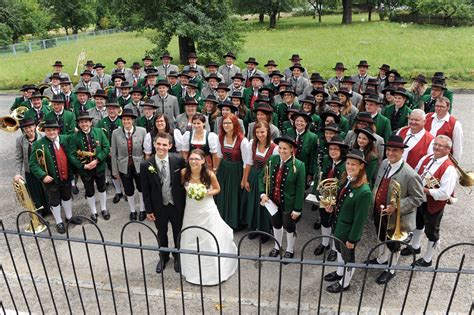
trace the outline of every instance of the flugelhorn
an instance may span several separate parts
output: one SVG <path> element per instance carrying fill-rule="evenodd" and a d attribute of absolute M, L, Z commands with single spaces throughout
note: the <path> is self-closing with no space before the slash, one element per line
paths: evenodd
<path fill-rule="evenodd" d="M 379 223 L 378 236 L 380 236 L 381 224 L 383 216 L 387 216 L 386 239 L 394 240 L 399 241 L 405 241 L 408 237 L 408 233 L 405 231 L 401 231 L 401 215 L 400 211 L 401 195 L 401 187 L 400 183 L 395 180 L 390 181 L 389 189 L 390 197 L 389 202 L 391 206 L 395 208 L 396 216 L 395 224 L 394 226 L 390 224 L 391 219 L 391 215 L 383 214 L 381 211 Z"/>
<path fill-rule="evenodd" d="M 42 224 L 35 213 L 41 208 L 37 209 L 35 207 L 31 197 L 26 187 L 25 183 L 23 179 L 18 179 L 20 180 L 13 181 L 13 188 L 16 195 L 16 198 L 20 204 L 22 206 L 32 213 L 30 214 L 31 220 L 30 224 L 26 228 L 25 232 L 31 233 L 35 233 L 35 234 L 43 232 L 47 228 L 46 225 Z"/>
<path fill-rule="evenodd" d="M 74 76 L 78 76 L 79 67 L 83 67 L 86 61 L 86 53 L 84 49 L 80 52 L 78 58 L 76 66 L 74 73 Z"/>
<path fill-rule="evenodd" d="M 338 186 L 339 182 L 337 178 L 328 178 L 324 180 L 323 180 L 318 184 L 317 189 L 319 193 L 319 197 L 321 207 L 332 206 L 336 204 Z"/>
<path fill-rule="evenodd" d="M 44 145 L 42 145 L 42 149 L 37 149 L 35 152 L 35 156 L 37 160 L 40 165 L 44 170 L 47 176 L 49 175 L 48 172 L 47 163 L 45 153 Z"/>

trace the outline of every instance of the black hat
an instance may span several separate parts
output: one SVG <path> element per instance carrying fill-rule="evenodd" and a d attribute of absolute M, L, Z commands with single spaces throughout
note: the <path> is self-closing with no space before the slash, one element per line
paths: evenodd
<path fill-rule="evenodd" d="M 271 79 L 274 76 L 280 76 L 278 77 L 282 78 L 284 77 L 279 70 L 274 70 L 276 71 L 273 71 L 268 75 Z"/>
<path fill-rule="evenodd" d="M 331 123 L 327 125 L 326 125 L 320 129 L 320 130 L 324 132 L 325 130 L 332 131 L 336 133 L 340 133 L 341 131 L 337 123 Z"/>
<path fill-rule="evenodd" d="M 326 143 L 326 146 L 333 145 L 337 145 L 342 148 L 348 149 L 349 147 L 348 145 L 344 143 L 342 138 L 338 135 L 336 135 L 332 137 L 331 140 Z"/>
<path fill-rule="evenodd" d="M 130 92 L 130 94 L 137 93 L 141 93 L 139 94 L 143 95 L 143 90 L 140 88 L 136 86 L 137 87 L 133 87 L 133 88 Z"/>
<path fill-rule="evenodd" d="M 283 136 L 275 138 L 274 141 L 274 143 L 278 145 L 280 142 L 284 142 L 289 144 L 293 146 L 293 147 L 297 147 L 297 145 L 294 138 L 289 135 L 283 135 Z"/>
<path fill-rule="evenodd" d="M 206 64 L 206 68 L 208 68 L 212 66 L 213 67 L 214 67 L 218 68 L 219 66 L 220 65 L 216 62 L 214 61 L 210 61 Z"/>
<path fill-rule="evenodd" d="M 58 66 L 63 67 L 64 66 L 61 61 L 55 61 L 55 63 L 51 66 L 55 67 L 53 66 Z"/>
<path fill-rule="evenodd" d="M 223 80 L 219 77 L 218 77 L 216 73 L 211 73 L 203 80 L 208 81 L 210 80 L 208 79 L 214 79 L 218 81 L 216 82 L 220 82 Z"/>
<path fill-rule="evenodd" d="M 390 66 L 387 64 L 382 64 L 382 66 L 378 68 L 381 70 L 388 71 L 390 71 Z"/>
<path fill-rule="evenodd" d="M 92 60 L 88 60 L 85 64 L 86 67 L 93 67 L 95 65 L 93 61 Z"/>
<path fill-rule="evenodd" d="M 188 70 L 184 70 L 178 74 L 178 77 L 184 76 L 190 79 L 194 78 L 190 75 Z"/>
<path fill-rule="evenodd" d="M 363 152 L 357 149 L 354 149 L 354 148 L 350 150 L 346 156 L 346 160 L 347 159 L 349 158 L 358 160 L 361 162 L 365 164 L 367 164 L 365 157 Z"/>
<path fill-rule="evenodd" d="M 76 93 L 76 95 L 80 93 L 87 94 L 90 98 L 91 96 L 91 94 L 86 87 L 78 87 L 75 93 Z"/>
<path fill-rule="evenodd" d="M 378 94 L 377 89 L 375 86 L 371 85 L 367 85 L 367 87 L 365 91 L 360 94 L 363 95 L 365 97 L 371 94 Z M 390 89 L 393 90 L 393 88 Z"/>
<path fill-rule="evenodd" d="M 158 104 L 157 104 L 151 99 L 149 99 L 142 104 L 140 105 L 144 107 L 146 106 L 155 108 L 155 109 L 159 107 Z"/>
<path fill-rule="evenodd" d="M 261 86 L 263 87 L 259 88 L 258 92 L 260 93 L 264 91 L 268 91 L 271 95 L 272 94 L 274 93 L 274 89 L 268 86 Z"/>
<path fill-rule="evenodd" d="M 382 144 L 383 146 L 387 147 L 404 149 L 408 147 L 405 143 L 404 145 L 404 141 L 402 137 L 398 135 L 391 135 L 388 139 L 386 143 Z"/>
<path fill-rule="evenodd" d="M 130 68 L 136 69 L 140 69 L 142 67 L 139 62 L 133 62 L 132 67 Z"/>
<path fill-rule="evenodd" d="M 187 105 L 197 106 L 199 105 L 197 101 L 196 102 L 195 98 L 191 97 L 187 97 L 184 99 L 184 103 L 185 107 Z"/>
<path fill-rule="evenodd" d="M 105 98 L 106 99 L 108 97 L 106 92 L 104 92 L 106 91 L 102 89 L 98 89 L 93 96 L 94 98 L 99 97 Z"/>
<path fill-rule="evenodd" d="M 169 88 L 171 87 L 171 86 L 167 80 L 159 80 L 155 85 L 155 87 L 161 86 L 165 86 Z"/>
<path fill-rule="evenodd" d="M 438 72 L 435 72 L 432 78 L 432 80 L 437 79 L 444 80 L 449 79 L 445 76 L 444 72 L 436 71 Z"/>
<path fill-rule="evenodd" d="M 392 83 L 406 84 L 407 82 L 404 78 L 400 76 L 396 76 L 395 79 L 396 80 Z"/>
<path fill-rule="evenodd" d="M 326 111 L 320 115 L 321 120 L 324 122 L 328 116 L 330 116 L 334 118 L 336 124 L 339 124 L 340 120 L 341 119 L 339 115 L 338 115 L 334 112 L 330 110 Z"/>
<path fill-rule="evenodd" d="M 379 84 L 376 78 L 369 78 L 367 82 L 367 85 L 370 86 L 378 86 Z"/>
<path fill-rule="evenodd" d="M 165 58 L 169 58 L 167 59 L 173 60 L 173 57 L 167 52 L 166 52 L 160 57 L 160 61 L 161 60 Z"/>
<path fill-rule="evenodd" d="M 309 104 L 315 105 L 316 101 L 314 96 L 310 95 L 308 95 L 300 101 L 302 102 L 300 103 L 311 103 Z"/>
<path fill-rule="evenodd" d="M 92 121 L 94 118 L 88 114 L 90 113 L 86 111 L 83 112 L 82 111 L 76 119 L 78 121 L 83 120 L 87 120 Z"/>
<path fill-rule="evenodd" d="M 288 68 L 292 71 L 296 68 L 300 69 L 302 71 L 300 72 L 305 72 L 306 70 L 300 63 L 296 63 L 292 66 Z"/>
<path fill-rule="evenodd" d="M 387 87 L 380 92 L 383 94 L 384 94 L 388 92 L 390 92 L 392 95 L 393 90 L 394 92 L 394 88 L 393 86 L 389 86 Z M 374 92 L 370 93 L 369 93 L 366 95 L 364 93 L 364 96 L 366 96 L 369 94 L 376 94 L 375 90 Z M 367 90 L 366 91 L 367 93 Z"/>
<path fill-rule="evenodd" d="M 363 129 L 356 128 L 354 131 L 356 134 L 363 133 L 373 142 L 377 142 L 375 141 L 377 140 L 374 135 L 374 131 L 370 128 L 366 127 L 367 128 L 361 128 Z"/>
<path fill-rule="evenodd" d="M 342 107 L 345 105 L 340 101 L 339 97 L 335 96 L 332 96 L 334 97 L 330 97 L 332 98 L 325 103 L 330 104 L 336 104 L 340 107 Z"/>
<path fill-rule="evenodd" d="M 262 84 L 265 80 L 261 74 L 257 73 L 254 74 L 250 77 L 249 78 L 250 81 L 254 80 L 252 79 L 257 79 L 261 80 Z"/>
<path fill-rule="evenodd" d="M 351 91 L 348 89 L 344 87 L 339 88 L 338 91 L 334 94 L 339 94 L 339 93 L 343 94 L 348 98 L 352 97 L 351 96 Z"/>
<path fill-rule="evenodd" d="M 195 88 L 193 89 L 198 89 L 198 85 L 197 84 L 194 80 L 190 80 L 187 84 L 185 84 L 186 87 Z"/>
<path fill-rule="evenodd" d="M 266 67 L 271 66 L 276 67 L 279 65 L 273 60 L 268 60 L 266 64 L 263 66 Z"/>
<path fill-rule="evenodd" d="M 372 124 L 374 123 L 371 114 L 367 112 L 360 112 L 356 115 L 355 119 L 356 121 L 360 121 Z"/>
<path fill-rule="evenodd" d="M 247 61 L 244 61 L 245 64 L 247 64 L 251 63 L 257 65 L 259 64 L 254 57 L 249 57 Z"/>
<path fill-rule="evenodd" d="M 261 112 L 272 114 L 274 110 L 273 109 L 270 105 L 263 103 L 259 103 L 254 107 L 253 112 L 255 113 L 259 111 L 263 111 Z"/>
<path fill-rule="evenodd" d="M 343 81 L 342 79 L 342 83 L 350 83 L 354 84 L 355 82 L 352 78 L 351 76 L 344 76 Z"/>
<path fill-rule="evenodd" d="M 198 69 L 193 67 L 190 67 L 185 71 L 190 72 L 198 73 L 200 71 Z"/>
<path fill-rule="evenodd" d="M 299 61 L 303 59 L 301 58 L 300 58 L 299 54 L 292 54 L 291 58 L 288 60 L 293 61 Z"/>
<path fill-rule="evenodd" d="M 227 99 L 218 104 L 218 108 L 222 110 L 224 106 L 230 108 L 231 112 L 233 113 L 237 112 L 238 108 L 232 104 L 233 103 L 229 100 Z"/>
<path fill-rule="evenodd" d="M 394 95 L 396 94 L 401 95 L 405 97 L 406 100 L 407 98 L 408 100 L 409 96 L 406 89 L 402 87 L 400 87 L 395 89 L 394 89 L 392 93 Z"/>
<path fill-rule="evenodd" d="M 229 97 L 230 99 L 235 98 L 237 98 L 241 100 L 243 99 L 242 93 L 238 91 L 233 91 L 233 92 Z"/>
<path fill-rule="evenodd" d="M 366 60 L 360 60 L 359 65 L 358 63 L 357 67 L 368 67 L 370 66 Z"/>
<path fill-rule="evenodd" d="M 347 70 L 347 69 L 342 62 L 337 62 L 334 68 L 332 69 L 335 70 Z"/>
<path fill-rule="evenodd" d="M 235 60 L 237 59 L 235 55 L 231 52 L 227 52 L 223 57 L 223 58 L 230 57 Z"/>
<path fill-rule="evenodd" d="M 266 96 L 262 95 L 259 95 L 256 102 L 259 103 L 266 104 L 270 105 L 270 98 Z"/>
<path fill-rule="evenodd" d="M 22 91 L 32 90 L 30 89 L 35 90 L 37 91 L 38 90 L 35 85 L 30 84 L 26 84 L 25 86 L 24 84 L 20 90 L 21 91 Z"/>
<path fill-rule="evenodd" d="M 117 107 L 117 108 L 121 107 L 120 104 L 119 104 L 115 102 L 108 102 L 110 103 L 106 103 L 106 107 Z"/>
<path fill-rule="evenodd" d="M 425 75 L 421 74 L 416 75 L 418 76 L 411 78 L 415 81 L 421 82 L 422 83 L 427 84 L 427 83 Z"/>
<path fill-rule="evenodd" d="M 291 87 L 287 86 L 286 86 L 284 90 L 283 90 L 278 93 L 282 96 L 286 93 L 290 93 L 294 95 L 295 96 L 297 96 L 296 93 Z"/>
<path fill-rule="evenodd" d="M 58 94 L 59 95 L 53 95 L 52 100 L 51 98 L 51 103 L 63 103 L 65 102 L 62 96 Z"/>
<path fill-rule="evenodd" d="M 122 63 L 126 64 L 126 61 L 122 58 L 120 57 L 115 60 L 117 61 L 114 61 L 114 63 L 116 66 L 118 62 L 124 62 Z"/>
<path fill-rule="evenodd" d="M 291 86 L 289 82 L 285 80 L 284 80 L 280 81 L 280 82 L 278 86 L 278 88 L 283 87 L 287 87 Z"/>
<path fill-rule="evenodd" d="M 60 126 L 56 120 L 57 119 L 52 119 L 54 120 L 46 120 L 43 125 L 43 129 L 50 128 L 60 128 Z"/>
<path fill-rule="evenodd" d="M 216 90 L 222 89 L 228 92 L 229 90 L 230 92 L 230 90 L 227 85 L 226 83 L 219 83 L 217 87 L 218 88 L 213 89 Z"/>
<path fill-rule="evenodd" d="M 378 104 L 379 104 L 383 103 L 379 100 L 379 96 L 376 94 L 368 94 L 364 99 L 365 101 L 369 101 L 374 102 Z"/>
<path fill-rule="evenodd" d="M 173 77 L 177 78 L 178 77 L 178 73 L 175 71 L 170 71 L 167 76 L 168 77 Z"/>
<path fill-rule="evenodd" d="M 104 68 L 107 67 L 101 64 L 103 63 L 96 63 L 93 68 L 95 69 L 100 68 Z"/>
<path fill-rule="evenodd" d="M 246 80 L 245 79 L 241 73 L 236 73 L 235 75 L 231 77 L 232 80 L 237 79 L 241 80 L 242 81 Z"/>
<path fill-rule="evenodd" d="M 159 75 L 158 71 L 157 70 L 152 68 L 153 69 L 148 70 L 146 73 L 145 78 L 147 78 L 153 76 L 158 77 Z"/>
<path fill-rule="evenodd" d="M 18 127 L 22 128 L 29 127 L 27 126 L 35 125 L 35 123 L 34 119 L 24 119 L 20 120 L 20 126 Z"/>
<path fill-rule="evenodd" d="M 147 60 L 154 61 L 154 58 L 149 55 L 145 55 L 144 59 L 143 57 L 142 60 L 143 61 Z"/>
<path fill-rule="evenodd" d="M 316 88 L 318 89 L 313 89 L 311 92 L 312 95 L 315 96 L 318 94 L 323 94 L 326 99 L 329 95 L 325 90 L 324 88 Z"/>
<path fill-rule="evenodd" d="M 196 53 L 194 52 L 189 52 L 187 57 L 188 59 L 193 58 L 197 59 L 198 58 Z"/>
<path fill-rule="evenodd" d="M 205 103 L 207 101 L 212 102 L 216 104 L 218 103 L 217 99 L 213 94 L 209 94 L 206 98 L 205 100 L 204 98 Z"/>
<path fill-rule="evenodd" d="M 293 114 L 292 119 L 295 120 L 299 117 L 303 117 L 308 125 L 311 121 L 311 119 L 310 114 L 301 109 L 297 112 Z"/>
<path fill-rule="evenodd" d="M 138 118 L 137 117 L 137 116 L 132 109 L 129 108 L 125 108 L 122 113 L 121 116 L 123 117 L 121 118 L 126 117 L 130 117 L 134 119 Z"/>
<path fill-rule="evenodd" d="M 55 79 L 56 79 L 60 80 L 61 78 L 60 74 L 58 73 L 53 73 L 49 78 L 50 80 Z"/>
<path fill-rule="evenodd" d="M 42 100 L 43 96 L 37 89 L 35 92 L 33 92 L 29 98 L 30 99 L 37 98 L 41 98 Z"/>
<path fill-rule="evenodd" d="M 439 79 L 433 79 L 432 82 L 431 87 L 434 88 L 432 87 L 437 87 L 443 89 L 443 90 L 447 90 L 447 89 L 445 85 L 443 80 Z"/>
<path fill-rule="evenodd" d="M 123 81 L 127 80 L 125 79 L 125 75 L 121 72 L 114 72 L 111 77 L 112 82 L 113 81 L 117 78 L 119 78 L 123 80 Z"/>
<path fill-rule="evenodd" d="M 120 86 L 119 88 L 121 89 L 124 88 L 132 88 L 132 85 L 127 81 L 123 81 Z"/>
<path fill-rule="evenodd" d="M 311 83 L 320 82 L 324 84 L 327 82 L 320 74 L 321 73 L 314 72 L 316 73 L 312 73 L 310 79 Z"/>
<path fill-rule="evenodd" d="M 91 76 L 91 77 L 95 76 L 93 74 L 90 70 L 84 70 L 80 75 L 80 76 L 87 75 Z"/>

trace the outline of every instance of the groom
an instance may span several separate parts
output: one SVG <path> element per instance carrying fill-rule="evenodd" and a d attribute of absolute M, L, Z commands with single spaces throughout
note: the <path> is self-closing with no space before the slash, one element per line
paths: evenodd
<path fill-rule="evenodd" d="M 178 236 L 181 229 L 185 205 L 185 199 L 186 195 L 184 187 L 181 183 L 180 178 L 180 170 L 185 167 L 185 162 L 183 158 L 177 155 L 168 153 L 172 146 L 172 139 L 170 135 L 166 133 L 159 133 L 154 140 L 154 146 L 156 151 L 156 155 L 141 163 L 140 168 L 140 172 L 143 198 L 148 219 L 155 222 L 158 232 L 158 236 L 160 247 L 168 247 L 168 222 L 171 222 L 174 242 L 176 248 L 179 248 L 178 240 Z M 168 261 L 170 260 L 169 253 L 164 252 L 160 252 L 160 259 L 156 268 L 156 273 L 161 273 L 165 268 Z M 174 270 L 179 273 L 180 270 L 179 255 L 174 253 Z"/>

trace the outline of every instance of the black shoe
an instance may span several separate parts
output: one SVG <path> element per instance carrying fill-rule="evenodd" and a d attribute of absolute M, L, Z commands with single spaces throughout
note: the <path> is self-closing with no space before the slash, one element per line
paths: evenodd
<path fill-rule="evenodd" d="M 64 223 L 60 223 L 56 225 L 57 232 L 60 234 L 65 234 L 66 231 Z"/>
<path fill-rule="evenodd" d="M 248 235 L 248 239 L 251 240 L 252 240 L 258 237 L 260 235 L 257 233 L 252 233 Z"/>
<path fill-rule="evenodd" d="M 78 190 L 77 186 L 72 186 L 72 192 L 75 196 L 76 195 L 79 193 L 79 188 Z"/>
<path fill-rule="evenodd" d="M 180 271 L 180 261 L 179 257 L 175 257 L 174 260 L 174 271 L 177 273 L 181 272 Z"/>
<path fill-rule="evenodd" d="M 420 254 L 421 252 L 421 247 L 417 249 L 415 249 L 410 245 L 408 245 L 408 246 L 402 249 L 400 253 L 402 257 L 403 256 L 410 256 L 414 253 L 415 254 Z"/>
<path fill-rule="evenodd" d="M 137 213 L 135 212 L 131 212 L 129 216 L 130 220 L 130 221 L 134 221 L 137 220 Z"/>
<path fill-rule="evenodd" d="M 161 258 L 158 263 L 156 267 L 156 273 L 161 273 L 166 267 L 167 262 L 171 259 L 168 257 L 165 258 Z"/>
<path fill-rule="evenodd" d="M 326 248 L 326 252 L 329 252 L 330 248 L 329 246 L 325 246 L 321 244 L 319 245 L 318 246 L 314 251 L 314 255 L 316 256 L 320 256 L 319 255 L 323 254 L 323 253 Z"/>
<path fill-rule="evenodd" d="M 113 199 L 113 203 L 115 204 L 119 202 L 123 195 L 122 193 L 118 193 L 120 194 L 115 194 L 114 198 Z"/>
<path fill-rule="evenodd" d="M 281 251 L 275 248 L 273 248 L 269 254 L 269 257 L 275 257 L 279 256 L 280 252 Z"/>
<path fill-rule="evenodd" d="M 265 244 L 269 239 L 269 236 L 261 234 L 260 237 L 260 242 L 261 244 Z"/>
<path fill-rule="evenodd" d="M 145 211 L 140 211 L 139 216 L 139 221 L 144 221 L 146 219 L 147 215 Z"/>
<path fill-rule="evenodd" d="M 337 252 L 333 250 L 330 250 L 329 255 L 328 253 L 327 261 L 336 261 L 337 259 Z"/>
<path fill-rule="evenodd" d="M 327 291 L 331 293 L 340 293 L 341 291 L 345 291 L 349 289 L 349 284 L 347 287 L 343 288 L 340 284 L 339 282 L 335 282 L 327 287 L 326 288 Z"/>
<path fill-rule="evenodd" d="M 343 276 L 339 276 L 336 271 L 334 271 L 324 276 L 324 280 L 330 282 L 342 280 Z"/>
<path fill-rule="evenodd" d="M 98 215 L 96 214 L 91 214 L 90 219 L 91 217 L 91 220 L 95 223 L 97 223 L 98 219 Z"/>
<path fill-rule="evenodd" d="M 320 220 L 317 220 L 313 225 L 313 229 L 318 230 L 321 228 L 321 224 Z"/>
<path fill-rule="evenodd" d="M 67 219 L 66 217 L 66 223 L 70 223 L 75 225 L 79 225 L 82 224 L 82 220 L 80 218 L 76 217 L 72 217 L 71 219 Z"/>
<path fill-rule="evenodd" d="M 419 259 L 415 261 L 412 265 L 412 266 L 421 267 L 428 267 L 432 266 L 432 261 L 428 262 L 425 261 L 424 258 L 419 258 Z"/>
<path fill-rule="evenodd" d="M 108 210 L 102 210 L 101 212 L 102 216 L 104 219 L 105 220 L 109 220 L 110 218 L 110 212 L 109 214 Z"/>
<path fill-rule="evenodd" d="M 285 258 L 290 259 L 294 257 L 294 253 L 289 252 L 285 252 L 284 256 L 282 257 Z M 284 262 L 282 263 L 286 265 L 290 263 L 288 262 Z"/>
<path fill-rule="evenodd" d="M 382 285 L 386 284 L 394 277 L 396 273 L 392 273 L 389 271 L 383 271 L 376 280 L 376 283 Z"/>
<path fill-rule="evenodd" d="M 374 258 L 369 260 L 364 261 L 364 264 L 375 265 L 383 265 L 388 263 L 387 261 L 382 263 L 379 263 L 377 259 L 378 258 Z"/>

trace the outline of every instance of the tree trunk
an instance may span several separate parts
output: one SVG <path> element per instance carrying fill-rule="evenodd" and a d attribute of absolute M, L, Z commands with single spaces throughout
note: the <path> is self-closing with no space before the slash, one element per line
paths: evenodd
<path fill-rule="evenodd" d="M 72 30 L 74 35 L 77 35 L 78 33 L 78 28 L 73 27 Z"/>
<path fill-rule="evenodd" d="M 343 11 L 342 24 L 351 24 L 352 20 L 352 0 L 342 0 Z"/>
<path fill-rule="evenodd" d="M 318 17 L 319 23 L 322 23 L 322 12 L 320 9 L 318 12 Z"/>
<path fill-rule="evenodd" d="M 182 64 L 187 64 L 188 54 L 192 52 L 196 53 L 195 45 L 194 41 L 191 38 L 183 36 L 178 36 L 179 42 L 180 62 Z"/>
<path fill-rule="evenodd" d="M 372 7 L 369 7 L 368 12 L 368 21 L 371 22 L 372 18 L 372 9 L 373 11 Z"/>
<path fill-rule="evenodd" d="M 315 9 L 313 10 L 313 14 L 312 18 L 315 19 L 316 19 L 316 14 L 317 10 Z"/>
<path fill-rule="evenodd" d="M 269 27 L 271 29 L 276 29 L 277 16 L 277 12 L 272 12 L 272 14 L 270 14 L 270 18 Z"/>
<path fill-rule="evenodd" d="M 322 2 L 319 2 L 318 7 L 318 15 L 319 23 L 322 23 Z"/>
<path fill-rule="evenodd" d="M 264 23 L 264 15 L 265 14 L 261 13 L 259 15 L 259 23 Z"/>

